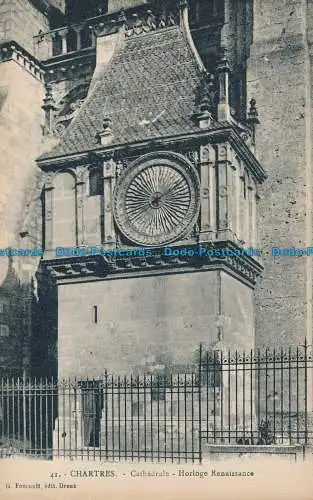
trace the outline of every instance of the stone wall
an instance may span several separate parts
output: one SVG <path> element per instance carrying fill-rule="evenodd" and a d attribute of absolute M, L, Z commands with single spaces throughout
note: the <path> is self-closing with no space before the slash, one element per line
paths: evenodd
<path fill-rule="evenodd" d="M 29 231 L 35 222 L 34 232 L 40 231 L 41 210 L 35 200 L 39 201 L 40 193 L 37 188 L 41 186 L 36 182 L 38 171 L 34 160 L 39 155 L 43 148 L 42 139 L 42 114 L 41 105 L 44 94 L 42 82 L 26 71 L 14 60 L 1 62 L 1 81 L 0 92 L 4 97 L 0 117 L 1 147 L 0 195 L 1 247 L 6 247 L 10 245 L 16 248 L 20 245 L 26 247 L 26 242 L 19 242 L 19 232 L 25 229 Z M 41 241 L 40 235 L 32 234 L 32 246 L 40 245 Z M 37 212 L 29 214 L 30 206 L 36 207 Z M 20 269 L 22 259 L 17 259 L 17 265 Z M 36 268 L 37 261 L 33 267 Z"/>
<path fill-rule="evenodd" d="M 37 35 L 41 29 L 44 33 L 49 30 L 49 26 L 47 18 L 43 13 L 36 9 L 32 3 L 26 0 L 1 0 L 0 5 L 0 42 L 3 41 L 13 40 L 18 43 L 31 54 L 33 53 L 33 36 Z"/>
<path fill-rule="evenodd" d="M 256 97 L 261 123 L 257 131 L 257 154 L 268 175 L 268 179 L 260 189 L 260 197 L 258 210 L 261 247 L 263 251 L 265 270 L 256 288 L 256 340 L 258 345 L 286 345 L 303 343 L 304 337 L 308 335 L 308 342 L 312 343 L 312 266 L 310 257 L 271 257 L 271 247 L 276 246 L 285 248 L 296 247 L 304 248 L 312 245 L 311 192 L 312 188 L 311 173 L 311 138 L 310 119 L 311 111 L 310 98 L 311 80 L 308 71 L 308 51 L 306 35 L 306 22 L 307 18 L 306 3 L 299 0 L 284 2 L 277 0 L 266 0 L 262 2 L 254 1 L 254 33 L 251 54 L 248 64 L 248 98 Z"/>
<path fill-rule="evenodd" d="M 250 349 L 253 344 L 253 315 L 252 290 L 225 274 L 214 271 L 206 272 L 131 278 L 86 283 L 60 285 L 58 292 L 59 304 L 58 331 L 59 375 L 63 377 L 84 376 L 96 377 L 102 374 L 105 369 L 120 374 L 127 374 L 153 356 L 159 359 L 165 365 L 185 365 L 195 361 L 195 356 L 201 342 L 209 344 L 217 340 L 219 322 L 222 321 L 225 344 Z M 98 323 L 94 322 L 94 306 L 97 306 Z M 219 309 L 221 303 L 222 311 L 227 311 L 227 317 L 222 318 Z"/>

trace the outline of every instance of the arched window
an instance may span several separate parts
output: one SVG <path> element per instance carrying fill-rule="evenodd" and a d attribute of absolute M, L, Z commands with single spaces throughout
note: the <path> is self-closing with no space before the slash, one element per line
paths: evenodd
<path fill-rule="evenodd" d="M 77 32 L 70 28 L 67 33 L 66 37 L 67 45 L 67 52 L 77 51 Z"/>
<path fill-rule="evenodd" d="M 56 175 L 54 183 L 54 218 L 53 222 L 54 234 L 54 246 L 57 247 L 59 246 L 68 247 L 76 246 L 77 236 L 76 223 L 76 181 L 73 175 L 68 172 L 63 172 Z"/>
<path fill-rule="evenodd" d="M 55 56 L 62 54 L 62 37 L 57 33 L 54 34 L 52 41 L 52 55 Z"/>
<path fill-rule="evenodd" d="M 92 35 L 91 30 L 88 25 L 85 25 L 81 31 L 80 33 L 81 41 L 81 48 L 83 49 L 92 46 Z"/>

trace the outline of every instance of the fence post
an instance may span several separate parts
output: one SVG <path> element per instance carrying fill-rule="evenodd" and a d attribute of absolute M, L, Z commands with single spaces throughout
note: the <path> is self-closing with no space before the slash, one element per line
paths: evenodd
<path fill-rule="evenodd" d="M 202 362 L 202 343 L 200 343 L 199 352 L 199 373 L 198 378 L 199 378 L 198 382 L 199 402 L 199 408 L 198 412 L 199 414 L 198 419 L 199 419 L 198 423 L 199 443 L 199 459 L 200 465 L 202 462 L 202 394 L 201 390 Z"/>
<path fill-rule="evenodd" d="M 304 389 L 305 407 L 304 411 L 305 427 L 305 444 L 308 444 L 308 371 L 307 360 L 308 362 L 307 355 L 308 357 L 307 350 L 307 340 L 305 337 L 304 348 L 304 371 L 305 369 L 304 376 L 304 385 L 305 385 Z"/>
<path fill-rule="evenodd" d="M 26 394 L 25 390 L 26 380 L 26 372 L 24 368 L 23 373 L 23 383 L 22 398 L 23 418 L 23 452 L 25 456 L 26 454 Z"/>

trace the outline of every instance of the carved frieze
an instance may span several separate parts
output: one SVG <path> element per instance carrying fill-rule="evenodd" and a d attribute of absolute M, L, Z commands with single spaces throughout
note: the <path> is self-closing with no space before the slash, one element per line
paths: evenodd
<path fill-rule="evenodd" d="M 183 271 L 188 272 L 213 270 L 220 269 L 234 276 L 252 288 L 263 269 L 261 264 L 253 258 L 247 255 L 235 255 L 235 251 L 239 249 L 232 244 L 223 244 L 221 253 L 221 244 L 211 242 L 209 247 L 208 244 L 199 245 L 195 244 L 182 247 L 177 246 L 171 247 L 172 253 L 165 252 L 163 248 L 157 248 L 140 256 L 134 247 L 132 250 L 123 250 L 121 246 L 116 253 L 110 256 L 104 251 L 99 250 L 99 255 L 93 256 L 89 255 L 46 260 L 43 260 L 43 265 L 56 280 L 65 280 L 79 278 L 94 279 L 105 278 L 110 279 L 117 275 L 126 276 L 130 274 L 134 275 L 153 274 L 161 272 L 172 273 Z M 212 256 L 217 250 L 220 252 L 219 256 Z"/>

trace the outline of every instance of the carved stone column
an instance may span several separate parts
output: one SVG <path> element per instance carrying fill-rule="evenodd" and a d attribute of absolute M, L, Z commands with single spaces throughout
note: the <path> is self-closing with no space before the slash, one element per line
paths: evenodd
<path fill-rule="evenodd" d="M 255 244 L 253 241 L 254 224 L 253 215 L 253 203 L 254 193 L 253 184 L 251 180 L 248 184 L 248 229 L 249 227 L 248 234 L 248 246 L 254 248 L 255 248 Z"/>
<path fill-rule="evenodd" d="M 245 231 L 245 246 L 249 248 L 250 242 L 250 236 L 251 238 L 250 231 L 250 194 L 251 196 L 250 189 L 250 180 L 246 173 L 245 181 L 246 185 L 245 190 L 246 188 L 246 194 L 244 207 L 244 211 Z"/>
<path fill-rule="evenodd" d="M 240 161 L 234 153 L 232 160 L 232 194 L 233 198 L 232 209 L 233 213 L 232 222 L 233 220 L 232 226 L 232 230 L 237 243 L 240 239 L 240 235 L 241 231 L 240 227 L 241 223 L 240 212 Z"/>
<path fill-rule="evenodd" d="M 251 184 L 250 207 L 251 229 L 250 239 L 252 248 L 258 248 L 257 226 L 256 204 L 257 198 L 256 187 L 254 181 L 252 185 Z"/>
<path fill-rule="evenodd" d="M 59 36 L 60 34 L 62 45 L 62 54 L 66 54 L 68 52 L 67 47 L 67 38 L 66 38 L 68 31 L 66 27 L 65 29 L 61 30 L 58 31 Z"/>
<path fill-rule="evenodd" d="M 238 229 L 238 222 L 239 217 L 237 209 L 237 186 L 238 168 L 234 156 L 230 165 L 229 172 L 230 178 L 231 176 L 230 183 L 230 199 L 231 197 L 230 206 L 230 228 L 233 234 L 233 237 L 236 242 L 238 242 L 238 237 L 237 233 Z"/>
<path fill-rule="evenodd" d="M 116 165 L 112 158 L 108 158 L 108 159 L 104 161 L 103 170 L 103 180 L 104 186 L 103 190 L 104 194 L 104 244 L 111 245 L 115 243 L 115 234 L 113 212 L 113 203 L 112 203 L 114 187 L 115 187 L 116 169 Z"/>
<path fill-rule="evenodd" d="M 254 232 L 253 237 L 255 244 L 256 248 L 260 248 L 260 241 L 259 234 L 258 219 L 257 208 L 259 197 L 258 187 L 255 183 L 255 190 L 252 207 L 253 211 L 254 227 Z"/>
<path fill-rule="evenodd" d="M 81 33 L 82 29 L 79 25 L 78 27 L 73 27 L 73 28 L 76 33 L 76 37 L 77 42 L 76 49 L 77 51 L 81 50 Z"/>
<path fill-rule="evenodd" d="M 215 238 L 216 226 L 216 176 L 215 172 L 216 158 L 216 152 L 212 145 L 208 145 L 200 147 L 200 165 L 201 187 L 201 216 L 200 237 L 200 241 L 210 241 Z"/>
<path fill-rule="evenodd" d="M 78 246 L 86 244 L 85 217 L 85 210 L 86 188 L 86 184 L 88 175 L 88 171 L 87 166 L 81 166 L 76 169 L 77 177 L 76 187 L 77 199 L 77 242 Z"/>
<path fill-rule="evenodd" d="M 240 199 L 241 233 L 241 240 L 246 247 L 248 246 L 249 242 L 249 210 L 248 195 L 248 191 L 247 174 L 244 168 L 242 168 L 240 178 Z"/>
<path fill-rule="evenodd" d="M 45 184 L 44 188 L 45 204 L 44 227 L 45 225 L 45 243 L 44 241 L 45 248 L 45 252 L 53 252 L 54 250 L 53 223 L 54 194 L 54 190 L 53 181 L 54 177 L 52 173 L 45 174 Z"/>
<path fill-rule="evenodd" d="M 239 242 L 243 240 L 243 226 L 242 215 L 241 206 L 242 202 L 241 199 L 242 194 L 241 191 L 241 182 L 242 184 L 241 175 L 241 164 L 240 159 L 236 158 L 236 167 L 237 165 L 235 184 L 236 182 L 236 235 Z"/>
<path fill-rule="evenodd" d="M 227 240 L 232 239 L 230 224 L 230 202 L 231 180 L 231 152 L 229 144 L 218 144 L 218 158 L 217 162 L 218 166 L 218 184 L 217 188 L 218 204 L 217 202 L 218 210 L 218 224 L 217 231 L 219 240 Z"/>

